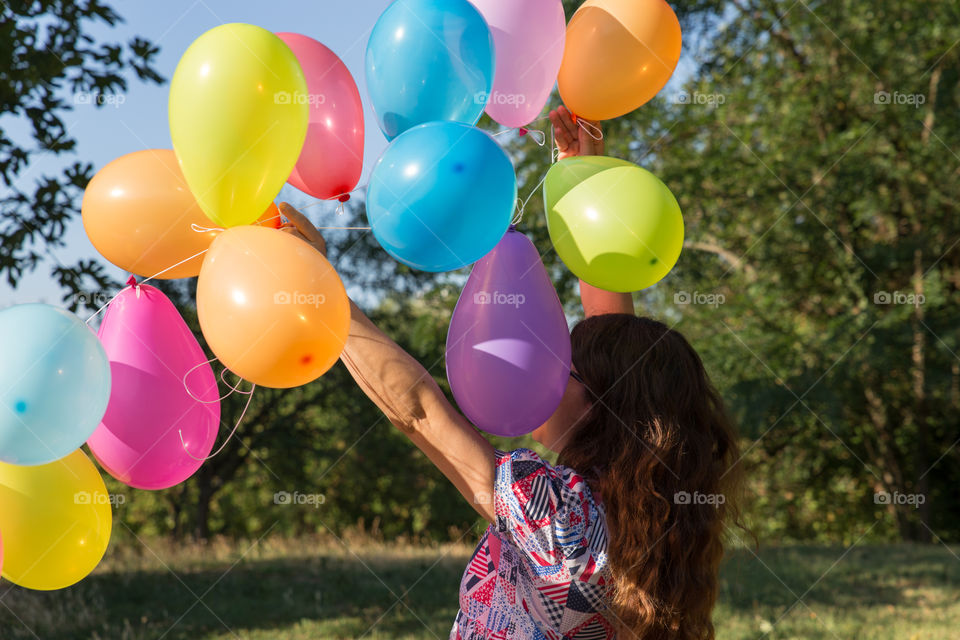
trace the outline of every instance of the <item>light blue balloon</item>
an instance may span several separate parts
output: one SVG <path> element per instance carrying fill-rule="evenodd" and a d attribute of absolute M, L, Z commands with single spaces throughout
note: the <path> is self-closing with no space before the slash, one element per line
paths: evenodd
<path fill-rule="evenodd" d="M 0 311 L 0 461 L 19 465 L 38 465 L 58 460 L 80 447 L 98 426 L 106 410 L 110 394 L 111 382 L 108 358 L 99 340 L 89 327 L 72 313 L 46 304 L 22 304 Z"/>
<path fill-rule="evenodd" d="M 373 28 L 366 51 L 366 71 L 367 87 L 380 128 L 389 141 L 414 126 L 432 121 L 445 120 L 476 124 L 484 111 L 493 83 L 495 64 L 494 42 L 489 27 L 480 12 L 468 0 L 396 0 L 382 14 Z"/>
<path fill-rule="evenodd" d="M 510 158 L 490 135 L 470 125 L 452 122 L 434 122 L 415 127 L 402 134 L 388 146 L 371 173 L 366 202 L 367 216 L 376 239 L 391 256 L 413 268 L 431 272 L 455 270 L 477 261 L 493 249 L 507 231 L 516 205 L 517 191 L 515 171 Z"/>

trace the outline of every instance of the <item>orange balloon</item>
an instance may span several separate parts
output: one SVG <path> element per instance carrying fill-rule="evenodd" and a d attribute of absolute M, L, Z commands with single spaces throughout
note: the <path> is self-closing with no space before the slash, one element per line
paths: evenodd
<path fill-rule="evenodd" d="M 559 92 L 565 105 L 576 115 L 591 120 L 607 120 L 629 113 L 652 99 L 668 81 L 679 60 L 681 49 L 681 27 L 675 14 L 665 0 L 587 0 L 575 13 L 568 24 L 565 49 L 558 79 Z"/>
<path fill-rule="evenodd" d="M 303 385 L 321 376 L 337 361 L 346 343 L 350 319 L 350 305 L 344 286 L 331 264 L 311 245 L 285 232 L 254 226 L 236 226 L 223 231 L 212 243 L 201 268 L 196 297 L 200 326 L 208 344 L 219 360 L 234 373 L 258 385 L 275 388 L 288 388 Z"/>
<path fill-rule="evenodd" d="M 207 249 L 220 230 L 194 231 L 193 224 L 209 229 L 213 223 L 204 214 L 187 186 L 173 150 L 153 149 L 127 154 L 109 163 L 96 174 L 86 188 L 82 203 L 82 219 L 87 235 L 98 252 L 109 261 L 124 270 L 145 277 L 154 276 L 160 280 L 193 277 L 199 274 L 203 258 L 199 253 Z M 258 223 L 279 228 L 279 209 L 272 203 Z"/>

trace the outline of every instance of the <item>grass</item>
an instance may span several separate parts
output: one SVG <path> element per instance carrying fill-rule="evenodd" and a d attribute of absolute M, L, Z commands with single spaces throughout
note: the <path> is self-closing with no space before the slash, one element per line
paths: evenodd
<path fill-rule="evenodd" d="M 182 640 L 363 638 L 380 639 L 446 638 L 456 611 L 458 582 L 473 548 L 462 545 L 427 547 L 376 544 L 360 539 L 343 544 L 324 538 L 294 539 L 269 538 L 256 543 L 215 542 L 205 545 L 176 545 L 164 540 L 112 545 L 100 567 L 84 581 L 68 589 L 47 593 L 28 591 L 0 582 L 0 637 L 5 639 Z M 762 550 L 757 557 L 747 550 L 734 550 L 723 569 L 721 597 L 714 614 L 720 640 L 755 638 L 785 639 L 944 640 L 957 638 L 960 631 L 960 561 L 956 551 L 941 546 L 863 545 L 851 549 L 808 546 L 775 547 Z"/>

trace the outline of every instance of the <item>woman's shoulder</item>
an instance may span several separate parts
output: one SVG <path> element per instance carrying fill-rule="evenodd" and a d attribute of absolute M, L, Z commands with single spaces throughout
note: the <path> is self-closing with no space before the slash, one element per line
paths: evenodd
<path fill-rule="evenodd" d="M 509 478 L 498 478 L 501 482 L 506 481 L 511 483 L 530 481 L 540 478 L 546 479 L 560 502 L 581 504 L 586 502 L 600 506 L 600 496 L 595 494 L 586 476 L 574 469 L 563 465 L 554 465 L 529 448 L 519 448 L 508 451 L 496 450 L 498 477 L 505 473 L 509 474 Z"/>

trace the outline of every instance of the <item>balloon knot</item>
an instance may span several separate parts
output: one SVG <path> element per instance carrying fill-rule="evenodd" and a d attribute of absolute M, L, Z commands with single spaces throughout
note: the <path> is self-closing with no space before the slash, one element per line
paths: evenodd
<path fill-rule="evenodd" d="M 337 198 L 339 202 L 344 203 L 350 200 L 351 196 L 348 194 L 342 194 Z"/>
<path fill-rule="evenodd" d="M 528 133 L 528 129 L 524 127 L 520 127 L 519 130 L 519 135 L 522 136 L 526 135 Z"/>
<path fill-rule="evenodd" d="M 137 282 L 135 276 L 131 275 L 126 282 L 127 287 L 128 286 L 136 286 Z"/>
<path fill-rule="evenodd" d="M 508 230 L 509 231 L 516 231 L 516 224 L 510 224 Z"/>

